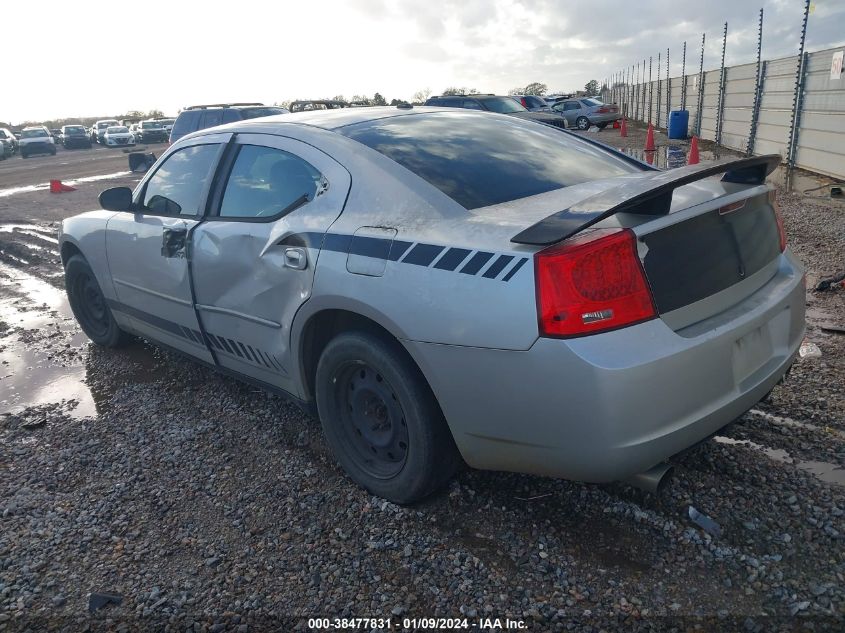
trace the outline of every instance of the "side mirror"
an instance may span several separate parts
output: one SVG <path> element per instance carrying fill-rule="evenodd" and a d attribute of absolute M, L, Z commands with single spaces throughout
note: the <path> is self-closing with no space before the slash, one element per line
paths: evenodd
<path fill-rule="evenodd" d="M 127 187 L 115 187 L 103 191 L 98 197 L 100 205 L 104 210 L 113 211 L 131 211 L 132 207 L 132 190 Z"/>

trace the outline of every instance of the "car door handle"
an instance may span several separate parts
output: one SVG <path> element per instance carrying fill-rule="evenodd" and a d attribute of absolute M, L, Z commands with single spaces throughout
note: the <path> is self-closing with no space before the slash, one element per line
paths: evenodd
<path fill-rule="evenodd" d="M 307 253 L 304 247 L 287 247 L 284 252 L 284 265 L 287 267 L 298 270 L 303 270 L 307 268 Z"/>
<path fill-rule="evenodd" d="M 187 228 L 164 228 L 162 234 L 162 243 L 161 252 L 162 256 L 168 258 L 185 257 L 185 248 L 187 232 Z"/>

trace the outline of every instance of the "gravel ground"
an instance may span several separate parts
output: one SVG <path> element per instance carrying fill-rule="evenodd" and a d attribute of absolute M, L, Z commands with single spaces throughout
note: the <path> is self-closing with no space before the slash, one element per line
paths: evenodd
<path fill-rule="evenodd" d="M 367 494 L 346 479 L 329 454 L 317 423 L 283 400 L 227 378 L 141 341 L 120 352 L 100 350 L 85 342 L 63 301 L 53 225 L 8 226 L 21 216 L 15 194 L 0 202 L 0 375 L 0 631 L 87 630 L 227 631 L 306 630 L 308 616 L 390 618 L 398 631 L 404 617 L 466 617 L 469 628 L 491 630 L 481 618 L 511 618 L 532 631 L 692 630 L 759 631 L 842 631 L 845 626 L 845 482 L 841 468 L 845 465 L 845 336 L 821 330 L 823 324 L 845 325 L 845 291 L 808 294 L 809 338 L 820 346 L 822 357 L 802 359 L 770 398 L 712 439 L 673 459 L 676 474 L 659 497 L 621 485 L 589 485 L 511 474 L 464 470 L 446 490 L 414 507 L 398 507 Z M 845 207 L 780 189 L 780 202 L 792 249 L 807 263 L 809 283 L 845 268 Z M 88 613 L 90 593 L 118 593 L 121 601 Z M 712 535 L 689 518 L 690 505 L 719 525 Z M 48 192 L 20 194 L 23 206 L 51 205 Z M 599 140 L 616 138 L 606 129 Z"/>

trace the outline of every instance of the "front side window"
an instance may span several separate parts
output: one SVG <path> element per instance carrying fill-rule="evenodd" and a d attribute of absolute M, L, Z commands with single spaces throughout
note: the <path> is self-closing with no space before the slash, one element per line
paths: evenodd
<path fill-rule="evenodd" d="M 173 153 L 152 176 L 146 185 L 142 207 L 151 214 L 195 216 L 199 214 L 202 195 L 209 178 L 211 178 L 219 148 L 217 144 L 189 146 Z"/>
<path fill-rule="evenodd" d="M 237 218 L 275 218 L 283 216 L 314 198 L 321 184 L 321 174 L 308 163 L 293 154 L 274 148 L 250 145 L 240 147 L 227 183 L 220 210 L 220 217 Z"/>

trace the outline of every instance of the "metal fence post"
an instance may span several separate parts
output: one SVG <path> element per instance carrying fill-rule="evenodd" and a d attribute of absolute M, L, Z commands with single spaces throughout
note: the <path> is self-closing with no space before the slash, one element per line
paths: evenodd
<path fill-rule="evenodd" d="M 643 122 L 646 118 L 646 113 L 645 102 L 646 98 L 645 73 L 645 57 L 643 63 L 643 76 L 642 87 L 641 91 L 642 107 L 641 113 Z"/>
<path fill-rule="evenodd" d="M 667 132 L 668 130 L 669 116 L 671 109 L 671 84 L 669 64 L 669 49 L 667 46 L 666 65 L 666 116 Z"/>
<path fill-rule="evenodd" d="M 721 61 L 721 66 L 719 90 L 716 125 L 715 141 L 717 145 L 721 144 L 722 130 L 722 121 L 724 110 L 724 106 L 726 78 L 725 57 L 728 23 L 725 21 L 723 35 L 723 43 Z"/>
<path fill-rule="evenodd" d="M 787 154 L 787 164 L 790 169 L 794 167 L 794 164 L 800 125 L 800 116 L 803 99 L 803 89 L 806 67 L 806 56 L 804 51 L 808 18 L 810 6 L 810 0 L 805 0 L 801 34 L 799 46 L 799 52 L 795 86 L 789 136 L 789 142 Z"/>
<path fill-rule="evenodd" d="M 686 43 L 686 42 L 683 43 L 682 62 L 682 84 L 681 88 L 682 92 L 681 103 L 681 110 L 685 110 L 686 108 L 687 78 L 685 72 Z"/>
<path fill-rule="evenodd" d="M 763 22 L 763 8 L 760 8 L 758 30 L 757 55 L 756 78 L 755 92 L 748 138 L 746 148 L 746 155 L 752 155 L 754 147 L 761 99 L 764 67 L 761 66 L 761 57 Z"/>
<path fill-rule="evenodd" d="M 656 112 L 656 120 L 655 122 L 657 127 L 660 127 L 661 109 L 661 85 L 660 72 L 662 65 L 661 57 L 661 53 L 658 53 L 657 76 L 657 89 Z"/>
<path fill-rule="evenodd" d="M 705 33 L 703 33 L 702 38 L 700 64 L 697 101 L 696 128 L 696 134 L 699 138 L 701 135 L 702 113 L 703 106 L 704 86 L 704 79 L 703 62 L 705 46 Z"/>
<path fill-rule="evenodd" d="M 761 62 L 757 88 L 755 96 L 755 105 L 752 114 L 752 121 L 747 148 L 747 154 L 753 154 L 756 140 L 757 127 L 759 120 L 759 114 L 763 90 L 767 65 L 767 61 Z"/>
<path fill-rule="evenodd" d="M 650 55 L 649 60 L 649 79 L 648 102 L 649 100 L 648 109 L 648 124 L 652 123 L 653 99 L 653 93 L 652 70 L 652 58 Z"/>

